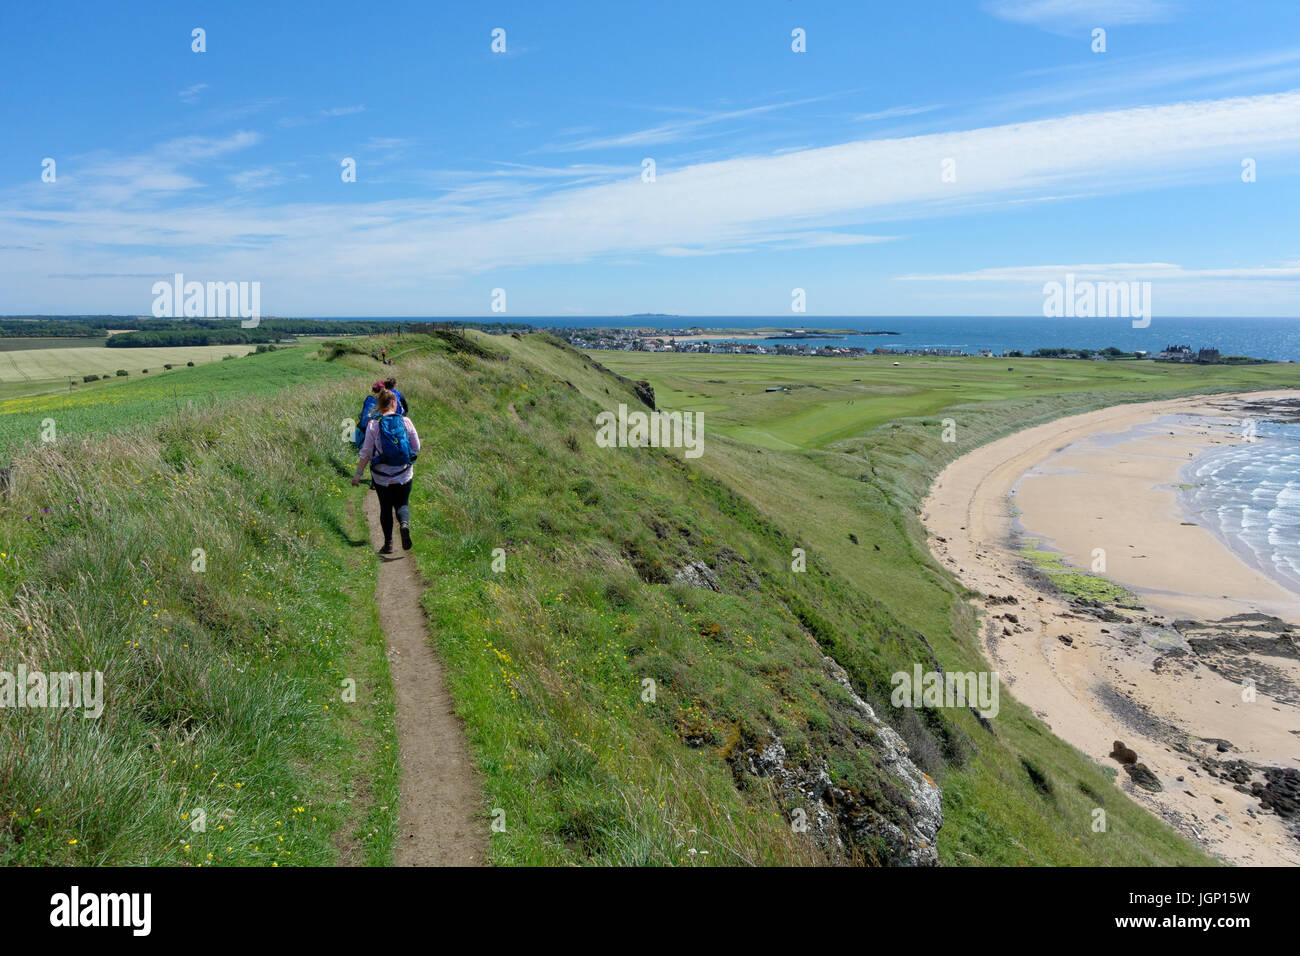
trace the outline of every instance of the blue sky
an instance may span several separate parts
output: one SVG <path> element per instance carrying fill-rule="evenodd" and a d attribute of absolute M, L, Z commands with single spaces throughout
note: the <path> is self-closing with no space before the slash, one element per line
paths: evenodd
<path fill-rule="evenodd" d="M 808 315 L 1040 314 L 1045 281 L 1079 278 L 1150 280 L 1156 315 L 1300 315 L 1300 4 L 1292 0 L 993 0 L 810 4 L 781 0 L 673 3 L 361 4 L 323 1 L 299 11 L 261 2 L 7 4 L 0 18 L 0 129 L 0 313 L 149 313 L 153 282 L 181 271 L 191 281 L 260 281 L 264 315 L 489 315 L 493 288 L 506 289 L 507 316 L 654 313 L 788 315 L 792 288 L 805 289 Z M 191 51 L 193 28 L 206 30 L 206 53 Z M 343 159 L 356 160 L 357 182 L 341 181 Z M 491 50 L 493 29 L 505 29 L 505 53 Z M 1255 160 L 1256 181 L 1242 182 L 1242 160 Z M 806 32 L 806 53 L 791 50 L 795 28 Z M 1106 52 L 1092 51 L 1096 27 L 1105 29 Z M 55 182 L 42 181 L 43 159 L 54 159 Z M 644 159 L 655 161 L 655 181 L 642 181 Z"/>

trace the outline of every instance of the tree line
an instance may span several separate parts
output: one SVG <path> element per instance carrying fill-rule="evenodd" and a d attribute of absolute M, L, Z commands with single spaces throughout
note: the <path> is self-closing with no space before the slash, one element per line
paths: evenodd
<path fill-rule="evenodd" d="M 401 333 L 429 334 L 454 328 L 473 328 L 497 334 L 530 331 L 531 325 L 515 322 L 486 322 L 471 320 L 403 321 L 263 318 L 255 329 L 242 329 L 239 319 L 165 319 L 104 315 L 82 316 L 11 316 L 0 318 L 0 337 L 71 337 L 104 338 L 109 330 L 127 330 L 109 337 L 107 344 L 112 347 L 157 347 L 161 345 L 249 344 L 273 341 L 290 335 L 365 335 Z"/>

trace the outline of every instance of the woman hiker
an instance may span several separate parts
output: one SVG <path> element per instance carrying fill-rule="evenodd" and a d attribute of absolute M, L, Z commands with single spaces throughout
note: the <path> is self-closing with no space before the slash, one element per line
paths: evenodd
<path fill-rule="evenodd" d="M 371 388 L 371 393 L 365 397 L 361 414 L 354 432 L 354 445 L 359 451 L 363 443 L 368 423 L 377 412 L 378 397 L 385 387 L 385 383 L 376 381 Z"/>
<path fill-rule="evenodd" d="M 379 554 L 392 554 L 393 512 L 397 515 L 403 549 L 411 549 L 409 497 L 413 478 L 413 465 L 420 449 L 420 440 L 413 423 L 401 413 L 397 397 L 392 391 L 385 389 L 378 396 L 378 415 L 368 423 L 357 468 L 351 480 L 352 487 L 358 486 L 368 463 L 371 471 L 371 483 L 377 494 L 380 506 L 380 520 L 385 542 Z"/>
<path fill-rule="evenodd" d="M 396 386 L 397 385 L 395 377 L 390 376 L 383 381 L 382 386 L 393 392 L 397 398 L 402 416 L 409 416 L 409 405 L 402 393 Z"/>

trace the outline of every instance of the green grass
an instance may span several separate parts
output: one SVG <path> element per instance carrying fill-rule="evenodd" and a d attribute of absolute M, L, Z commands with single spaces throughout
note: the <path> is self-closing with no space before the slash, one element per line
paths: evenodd
<path fill-rule="evenodd" d="M 807 545 L 810 564 L 862 584 L 898 621 L 924 635 L 945 669 L 984 671 L 973 613 L 960 586 L 929 554 L 918 513 L 930 483 L 947 462 L 980 444 L 1032 424 L 1114 403 L 1230 389 L 1300 387 L 1296 366 L 1198 367 L 1017 359 L 1010 374 L 1006 362 L 977 359 L 900 359 L 837 359 L 682 355 L 596 352 L 592 356 L 625 376 L 650 379 L 662 407 L 705 410 L 706 450 L 697 467 L 741 492 L 759 511 Z M 1207 858 L 1164 825 L 1118 793 L 1096 761 L 1062 743 L 1004 689 L 1002 714 L 993 722 L 999 737 L 991 741 L 966 713 L 950 714 L 955 726 L 978 743 L 978 754 L 964 766 L 949 766 L 942 775 L 946 820 L 940 839 L 941 858 L 948 864 L 1091 863 L 1205 863 Z M 1111 824 L 1107 834 L 1092 834 L 1086 822 L 1097 801 L 1080 788 L 1104 798 Z M 1027 760 L 1055 784 L 1050 801 L 1032 785 L 1022 760 Z M 1064 578 L 1057 582 L 1096 595 L 1097 582 Z M 956 443 L 941 441 L 945 417 L 956 423 Z M 791 392 L 764 393 L 769 384 L 791 384 Z M 1105 753 L 1110 741 L 1099 741 L 1096 753 Z"/>
<path fill-rule="evenodd" d="M 94 407 L 84 396 L 52 413 L 69 422 L 60 441 L 17 452 L 15 489 L 0 500 L 0 667 L 103 672 L 106 708 L 98 721 L 55 709 L 0 710 L 0 864 L 295 865 L 390 861 L 396 826 L 398 776 L 391 681 L 373 600 L 375 571 L 356 498 L 344 484 L 352 449 L 339 440 L 339 420 L 352 415 L 361 376 L 311 361 L 295 350 L 179 372 L 168 382 L 139 382 L 95 392 L 118 400 Z M 345 679 L 356 680 L 356 703 L 341 700 Z M 288 390 L 284 381 L 339 383 Z M 206 814 L 206 830 L 195 831 L 196 809 Z M 187 400 L 177 405 L 165 400 L 173 388 Z"/>
<path fill-rule="evenodd" d="M 976 403 L 1003 402 L 1032 403 L 1087 392 L 1094 400 L 1137 400 L 1205 389 L 1286 387 L 1300 381 L 1300 371 L 1292 363 L 1251 366 L 1197 366 L 1145 361 L 1110 362 L 1034 359 L 933 358 L 876 356 L 849 359 L 804 357 L 615 352 L 593 352 L 591 357 L 626 377 L 653 381 L 659 403 L 668 408 L 703 412 L 708 430 L 761 447 L 785 450 L 823 447 L 901 418 L 918 418 Z M 790 391 L 767 393 L 765 387 L 787 385 Z"/>
<path fill-rule="evenodd" d="M 437 354 L 398 369 L 422 434 L 433 435 L 417 469 L 414 507 L 421 526 L 420 563 L 432 583 L 425 600 L 458 707 L 487 783 L 487 806 L 505 811 L 506 832 L 492 835 L 492 859 L 499 863 L 684 863 L 815 862 L 821 855 L 791 839 L 784 806 L 759 782 L 731 773 L 736 752 L 779 734 L 796 764 L 829 766 L 837 784 L 864 795 L 877 812 L 890 813 L 890 780 L 844 718 L 819 659 L 828 652 L 848 670 L 856 689 L 905 734 L 915 759 L 944 783 L 948 820 L 939 850 L 948 863 L 1206 863 L 1195 847 L 1112 789 L 1103 768 L 1062 744 L 1016 702 L 1005 703 L 993 737 L 967 713 L 890 711 L 888 675 L 941 650 L 944 665 L 983 666 L 967 635 L 953 637 L 951 615 L 971 612 L 931 563 L 900 535 L 908 519 L 878 486 L 857 480 L 865 468 L 841 452 L 782 454 L 717 437 L 697 465 L 653 449 L 597 449 L 593 441 L 594 413 L 632 399 L 624 383 L 603 373 L 596 363 L 620 364 L 602 352 L 588 358 L 539 336 L 481 339 L 511 355 L 508 363 Z M 672 572 L 694 558 L 720 570 L 721 594 L 672 584 Z M 797 545 L 810 548 L 809 574 L 790 574 L 790 552 Z M 1090 832 L 1099 793 L 1111 817 L 1108 835 Z M 647 676 L 656 681 L 658 700 L 649 706 L 638 695 Z M 934 607 L 915 608 L 907 598 L 928 587 Z M 1052 784 L 1046 794 L 1026 772 L 1026 762 Z M 917 619 L 941 622 L 937 636 L 915 626 Z M 497 548 L 507 555 L 504 572 L 491 570 Z M 862 554 L 880 555 L 864 574 Z M 632 378 L 651 371 L 619 365 Z"/>
<path fill-rule="evenodd" d="M 862 696 L 906 738 L 914 760 L 942 784 L 946 817 L 938 852 L 950 864 L 1205 864 L 1205 856 L 1115 789 L 1103 767 L 1064 744 L 1006 693 L 991 733 L 964 710 L 890 708 L 890 673 L 921 663 L 982 670 L 972 612 L 958 586 L 928 555 L 916 513 L 933 473 L 959 452 L 1017 428 L 1086 407 L 1208 387 L 1178 370 L 1016 361 L 1032 378 L 1005 381 L 975 360 L 898 369 L 874 362 L 600 354 L 590 359 L 547 338 L 470 336 L 491 351 L 436 338 L 359 344 L 361 353 L 387 343 L 424 442 L 412 500 L 425 608 L 484 785 L 483 826 L 501 810 L 506 828 L 491 835 L 490 860 L 505 864 L 756 864 L 825 862 L 765 780 L 744 772 L 743 752 L 780 736 L 793 766 L 824 768 L 867 814 L 898 820 L 908 813 L 866 726 L 821 664 L 824 653 L 839 661 Z M 0 440 L 13 449 L 18 485 L 0 505 L 0 665 L 105 671 L 109 706 L 99 722 L 43 711 L 0 711 L 0 863 L 382 863 L 390 859 L 398 802 L 391 686 L 372 599 L 375 577 L 342 432 L 378 368 L 366 353 L 324 362 L 304 347 L 61 395 L 0 400 Z M 636 398 L 596 360 L 633 379 L 651 378 L 663 404 L 708 408 L 705 457 L 689 463 L 665 450 L 597 448 L 594 414 Z M 1295 382 L 1294 370 L 1270 366 L 1209 372 L 1214 387 Z M 718 592 L 675 584 L 674 571 L 696 559 L 717 571 Z M 197 835 L 183 815 L 198 807 L 233 811 Z M 781 407 L 754 391 L 775 377 L 798 386 Z M 42 419 L 54 417 L 60 440 L 48 446 L 37 437 Z M 959 442 L 939 441 L 943 416 L 957 419 Z M 808 572 L 790 573 L 792 548 L 807 548 Z M 343 678 L 357 679 L 358 704 L 338 699 Z M 1091 833 L 1092 809 L 1107 808 L 1108 833 Z M 207 571 L 191 571 L 193 548 L 206 549 Z M 866 863 L 881 859 L 870 840 L 855 849 Z"/>
<path fill-rule="evenodd" d="M 15 449 L 40 444 L 52 421 L 55 438 L 73 439 L 113 432 L 138 424 L 146 424 L 187 408 L 198 409 L 245 397 L 276 397 L 275 401 L 292 400 L 299 391 L 314 385 L 350 377 L 346 372 L 327 363 L 307 360 L 316 346 L 299 347 L 162 373 L 116 378 L 56 394 L 6 397 L 0 388 L 0 448 Z M 249 405 L 248 415 L 261 416 L 274 409 Z M 357 415 L 350 408 L 343 415 Z M 117 353 L 142 350 L 111 350 Z"/>

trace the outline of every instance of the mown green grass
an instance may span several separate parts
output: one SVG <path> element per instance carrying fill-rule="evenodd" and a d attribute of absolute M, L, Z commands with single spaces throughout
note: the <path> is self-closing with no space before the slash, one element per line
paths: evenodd
<path fill-rule="evenodd" d="M 172 405 L 152 380 L 100 391 L 122 400 L 100 408 L 79 399 L 53 412 L 66 425 L 58 442 L 15 452 L 15 486 L 0 504 L 0 670 L 102 671 L 106 709 L 97 721 L 66 710 L 0 710 L 0 864 L 294 865 L 390 861 L 396 826 L 398 777 L 391 680 L 373 602 L 375 567 L 357 503 L 344 489 L 352 447 L 340 441 L 340 420 L 353 414 L 359 376 L 315 362 L 297 350 L 180 372 L 168 384 L 182 400 Z M 356 680 L 356 703 L 343 702 L 343 680 Z M 285 390 L 284 381 L 340 383 Z M 197 810 L 206 814 L 205 830 L 196 832 Z M 8 423 L 28 412 L 7 410 Z"/>
<path fill-rule="evenodd" d="M 1131 400 L 1202 389 L 1286 387 L 1300 379 L 1300 370 L 1293 364 L 1246 366 L 1199 366 L 1145 361 L 1111 362 L 1035 359 L 936 358 L 873 356 L 849 359 L 805 357 L 616 352 L 593 352 L 591 357 L 626 377 L 652 380 L 660 404 L 668 408 L 703 412 L 711 432 L 737 438 L 760 447 L 788 450 L 823 447 L 899 419 L 930 416 L 959 405 L 1002 401 L 1033 402 L 1086 392 L 1098 399 Z M 765 387 L 787 385 L 790 391 L 767 393 Z"/>

